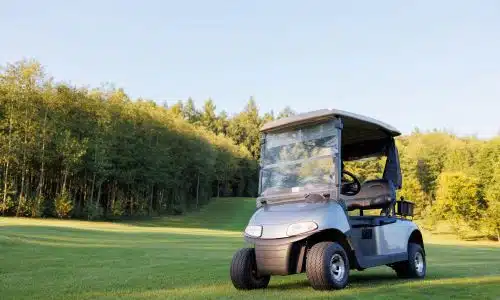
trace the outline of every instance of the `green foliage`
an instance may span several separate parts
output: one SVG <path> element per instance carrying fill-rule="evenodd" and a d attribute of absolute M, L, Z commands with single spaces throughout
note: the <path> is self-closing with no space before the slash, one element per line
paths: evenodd
<path fill-rule="evenodd" d="M 11 196 L 7 196 L 4 198 L 2 198 L 2 202 L 0 204 L 0 210 L 2 213 L 3 214 L 7 211 L 8 211 L 15 206 L 15 203 Z"/>
<path fill-rule="evenodd" d="M 465 229 L 465 226 L 470 225 L 476 228 L 481 215 L 481 206 L 479 201 L 480 197 L 479 188 L 479 181 L 477 178 L 468 176 L 462 172 L 443 172 L 438 179 L 438 188 L 436 194 L 436 202 L 433 208 L 436 216 L 445 219 L 450 220 L 453 227 L 457 233 L 461 234 L 461 230 Z"/>
<path fill-rule="evenodd" d="M 201 114 L 200 119 L 200 125 L 209 130 L 217 134 L 219 133 L 223 133 L 222 127 L 218 124 L 217 120 L 216 111 L 216 107 L 212 99 L 208 99 L 205 103 L 203 111 Z"/>
<path fill-rule="evenodd" d="M 486 218 L 485 219 L 485 226 L 488 233 L 500 242 L 500 202 L 499 198 L 494 199 L 496 200 L 490 200 L 488 204 L 488 208 L 485 214 Z"/>
<path fill-rule="evenodd" d="M 122 202 L 121 200 L 115 200 L 111 205 L 111 211 L 113 216 L 121 216 L 125 214 L 125 206 Z"/>
<path fill-rule="evenodd" d="M 42 194 L 32 198 L 29 199 L 31 199 L 29 207 L 30 207 L 30 217 L 41 217 L 43 214 L 45 207 L 45 201 L 46 201 Z"/>
<path fill-rule="evenodd" d="M 26 60 L 7 65 L 0 70 L 0 214 L 5 215 L 30 216 L 67 216 L 92 219 L 130 217 L 146 215 L 181 214 L 204 205 L 214 196 L 256 196 L 258 188 L 258 160 L 260 156 L 260 141 L 259 130 L 264 123 L 296 114 L 288 105 L 276 114 L 272 111 L 260 114 L 255 98 L 250 98 L 240 113 L 230 116 L 223 110 L 218 112 L 214 101 L 208 98 L 199 110 L 191 98 L 169 106 L 142 99 L 130 99 L 123 90 L 107 86 L 92 90 L 55 82 L 46 75 L 43 67 L 36 61 Z M 398 195 L 416 203 L 416 217 L 423 220 L 427 227 L 432 227 L 436 220 L 447 219 L 458 227 L 471 227 L 499 237 L 498 204 L 500 197 L 500 136 L 486 141 L 470 137 L 458 137 L 450 133 L 435 130 L 431 132 L 418 131 L 396 138 L 403 176 L 403 186 Z M 362 181 L 382 177 L 385 159 L 376 158 L 346 163 L 346 169 L 357 175 Z"/>
<path fill-rule="evenodd" d="M 494 164 L 495 168 L 490 183 L 486 187 L 486 194 L 487 208 L 484 219 L 485 223 L 484 225 L 488 234 L 489 234 L 495 238 L 500 242 L 500 162 L 496 162 L 498 163 Z"/>
<path fill-rule="evenodd" d="M 96 220 L 101 219 L 104 215 L 104 211 L 100 205 L 94 206 L 96 205 L 90 205 L 86 207 L 85 212 L 86 215 L 88 220 Z"/>
<path fill-rule="evenodd" d="M 384 158 L 371 158 L 355 161 L 349 161 L 344 163 L 346 169 L 355 174 L 361 182 L 382 177 L 384 168 L 385 160 Z"/>
<path fill-rule="evenodd" d="M 253 158 L 257 159 L 260 158 L 260 133 L 259 131 L 262 123 L 256 103 L 254 99 L 250 98 L 243 111 L 235 116 L 230 123 L 228 129 L 228 135 L 238 144 L 245 146 L 250 152 Z"/>
<path fill-rule="evenodd" d="M 227 195 L 255 196 L 257 181 L 257 163 L 247 148 L 238 145 L 225 134 L 230 124 L 226 115 L 215 115 L 215 105 L 211 100 L 207 101 L 203 112 L 196 111 L 193 100 L 189 99 L 185 105 L 181 102 L 168 108 L 143 99 L 132 100 L 120 89 L 109 87 L 93 90 L 73 87 L 63 83 L 55 83 L 47 79 L 39 63 L 32 61 L 21 61 L 4 67 L 0 74 L 0 213 L 7 215 L 74 217 L 88 218 L 151 215 L 186 211 L 207 203 L 211 197 L 222 192 Z"/>
<path fill-rule="evenodd" d="M 414 176 L 409 175 L 404 177 L 403 188 L 399 190 L 397 194 L 398 198 L 402 197 L 406 199 L 410 200 L 415 203 L 414 214 L 416 218 L 422 218 L 429 214 L 426 210 L 426 197 L 421 185 L 420 181 Z"/>
<path fill-rule="evenodd" d="M 296 114 L 295 111 L 292 110 L 291 107 L 287 106 L 278 114 L 277 119 L 279 119 L 287 117 L 294 116 Z"/>
<path fill-rule="evenodd" d="M 69 194 L 66 190 L 63 190 L 55 199 L 54 203 L 55 211 L 58 217 L 61 218 L 65 218 L 69 216 L 73 208 L 73 202 Z"/>

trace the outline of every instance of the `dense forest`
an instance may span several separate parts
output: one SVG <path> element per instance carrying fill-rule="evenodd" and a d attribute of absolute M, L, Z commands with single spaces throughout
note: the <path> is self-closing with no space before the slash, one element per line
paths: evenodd
<path fill-rule="evenodd" d="M 224 111 L 217 112 L 214 101 L 208 99 L 201 108 L 195 107 L 193 99 L 186 99 L 169 106 L 146 99 L 130 99 L 123 90 L 110 87 L 94 89 L 73 86 L 63 82 L 56 82 L 46 74 L 40 63 L 28 59 L 3 66 L 0 72 L 0 214 L 9 216 L 86 218 L 90 219 L 135 217 L 168 214 L 178 214 L 197 208 L 216 196 L 256 196 L 258 184 L 259 129 L 264 122 L 294 114 L 288 106 L 276 115 L 272 112 L 260 113 L 254 99 L 250 98 L 241 112 L 231 116 Z M 443 131 L 415 132 L 397 138 L 403 174 L 403 189 L 398 193 L 417 204 L 416 217 L 425 220 L 431 225 L 440 220 L 448 220 L 459 234 L 466 228 L 500 239 L 500 137 L 484 140 L 473 137 L 460 137 Z M 383 163 L 379 158 L 348 164 L 347 168 L 364 179 L 376 176 L 382 172 Z"/>
<path fill-rule="evenodd" d="M 191 100 L 187 104 L 167 107 L 142 99 L 131 100 L 121 89 L 108 88 L 94 89 L 78 88 L 62 83 L 56 83 L 44 73 L 42 66 L 34 61 L 21 61 L 4 67 L 0 74 L 0 214 L 20 216 L 48 216 L 88 218 L 135 216 L 183 212 L 201 205 L 214 196 L 224 195 L 241 196 L 255 196 L 257 188 L 257 176 L 256 149 L 248 146 L 255 142 L 248 133 L 255 131 L 259 125 L 255 103 L 251 100 L 245 110 L 231 121 L 215 116 L 215 106 L 209 100 L 201 114 L 195 113 Z M 236 144 L 229 136 L 235 137 Z"/>

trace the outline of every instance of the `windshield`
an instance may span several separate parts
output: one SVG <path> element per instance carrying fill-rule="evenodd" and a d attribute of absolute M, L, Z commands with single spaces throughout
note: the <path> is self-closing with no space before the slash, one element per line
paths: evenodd
<path fill-rule="evenodd" d="M 262 150 L 261 167 L 261 196 L 300 192 L 302 193 L 317 190 L 331 190 L 335 187 L 334 182 L 335 161 L 334 156 L 338 151 L 338 146 L 337 129 L 333 122 L 328 122 L 281 133 L 268 133 L 265 139 L 265 143 Z"/>

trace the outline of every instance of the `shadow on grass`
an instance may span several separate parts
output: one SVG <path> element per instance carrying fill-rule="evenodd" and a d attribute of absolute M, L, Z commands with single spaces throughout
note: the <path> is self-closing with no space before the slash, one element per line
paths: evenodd
<path fill-rule="evenodd" d="M 267 288 L 267 290 L 300 290 L 305 289 L 310 287 L 309 281 L 305 280 L 300 280 L 302 281 L 287 282 L 275 284 L 271 283 Z"/>
<path fill-rule="evenodd" d="M 402 279 L 398 278 L 395 273 L 390 274 L 377 272 L 378 273 L 367 274 L 363 274 L 357 271 L 350 271 L 349 283 L 351 286 L 368 287 L 372 287 L 381 285 L 396 284 L 401 284 L 410 280 Z M 307 278 L 299 281 L 272 284 L 266 289 L 273 290 L 292 290 L 296 289 L 299 290 L 306 289 L 310 288 L 310 284 Z M 448 279 L 454 277 L 447 277 Z M 444 278 L 437 278 L 440 279 L 446 279 Z"/>

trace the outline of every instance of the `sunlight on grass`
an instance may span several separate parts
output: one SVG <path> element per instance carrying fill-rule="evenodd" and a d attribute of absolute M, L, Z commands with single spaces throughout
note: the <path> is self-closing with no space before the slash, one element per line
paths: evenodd
<path fill-rule="evenodd" d="M 167 217 L 163 219 L 158 223 L 170 225 L 166 227 L 154 226 L 140 226 L 138 222 L 132 223 L 90 222 L 90 221 L 42 219 L 18 218 L 6 218 L 0 217 L 0 226 L 31 226 L 54 227 L 80 229 L 110 232 L 149 233 L 165 233 L 204 236 L 216 236 L 243 237 L 242 231 L 200 228 L 192 227 L 170 227 L 174 222 L 170 220 L 166 221 Z M 426 244 L 446 245 L 456 245 L 477 247 L 479 246 L 500 247 L 500 243 L 492 241 L 465 241 L 449 235 L 444 235 L 434 234 L 423 230 L 424 240 Z M 72 239 L 67 241 L 75 242 L 76 240 Z"/>
<path fill-rule="evenodd" d="M 476 247 L 480 246 L 495 247 L 500 247 L 500 242 L 484 240 L 470 241 L 465 240 L 461 240 L 454 235 L 442 234 L 438 234 L 429 232 L 423 229 L 421 229 L 423 236 L 425 244 L 448 245 L 454 245 L 467 246 Z"/>
<path fill-rule="evenodd" d="M 35 219 L 23 218 L 6 218 L 0 217 L 0 226 L 33 226 L 52 227 L 69 228 L 91 230 L 111 232 L 150 233 L 169 233 L 191 235 L 222 236 L 242 237 L 242 233 L 233 231 L 212 229 L 194 228 L 164 227 L 144 227 L 125 224 L 121 224 L 104 222 L 96 222 L 72 220 Z"/>

